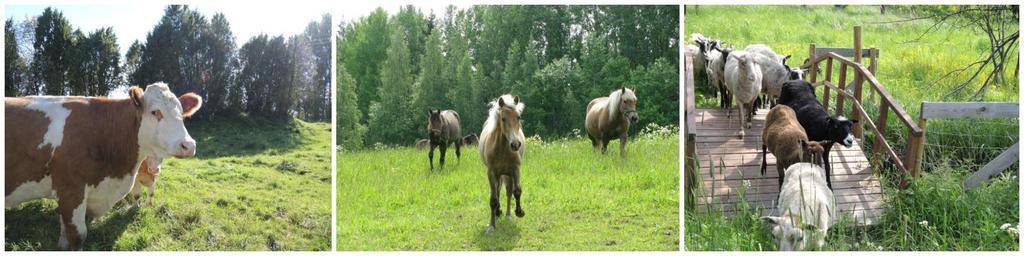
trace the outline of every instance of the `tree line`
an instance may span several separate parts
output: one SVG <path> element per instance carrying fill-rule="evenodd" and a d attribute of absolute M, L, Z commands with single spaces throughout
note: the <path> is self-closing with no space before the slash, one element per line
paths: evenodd
<path fill-rule="evenodd" d="M 478 133 L 486 119 L 487 103 L 503 93 L 518 94 L 526 104 L 523 125 L 528 136 L 561 137 L 582 133 L 586 107 L 593 98 L 606 96 L 613 90 L 625 86 L 636 90 L 641 121 L 633 127 L 642 127 L 650 123 L 678 125 L 679 6 L 475 6 L 464 10 L 449 6 L 439 18 L 435 13 L 425 14 L 413 6 L 405 6 L 392 16 L 380 8 L 354 21 L 340 24 L 336 44 L 338 83 L 337 125 L 338 143 L 342 148 L 359 148 L 369 145 L 409 145 L 418 138 L 425 138 L 424 129 L 429 109 L 454 109 L 460 113 L 463 133 Z"/>
<path fill-rule="evenodd" d="M 169 5 L 164 10 L 164 15 L 147 35 L 144 42 L 134 41 L 122 58 L 116 36 L 110 26 L 86 34 L 73 27 L 58 9 L 46 8 L 40 16 L 17 23 L 9 18 L 5 24 L 5 96 L 44 95 L 68 95 L 105 96 L 114 90 L 132 85 L 146 85 L 157 82 L 166 82 L 176 94 L 194 92 L 204 97 L 204 109 L 194 117 L 201 119 L 246 114 L 281 119 L 294 116 L 311 121 L 329 121 L 331 113 L 330 101 L 331 71 L 330 38 L 332 31 L 331 15 L 327 14 L 309 23 L 303 33 L 289 36 L 258 35 L 248 39 L 241 47 L 237 47 L 230 25 L 222 12 L 209 17 L 186 5 Z"/>

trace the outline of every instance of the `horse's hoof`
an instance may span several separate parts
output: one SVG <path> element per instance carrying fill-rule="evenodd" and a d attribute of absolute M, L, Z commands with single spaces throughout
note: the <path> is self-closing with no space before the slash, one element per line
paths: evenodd
<path fill-rule="evenodd" d="M 521 209 L 517 209 L 516 212 L 516 216 L 520 218 L 524 217 L 526 212 Z"/>
<path fill-rule="evenodd" d="M 494 232 L 495 228 L 494 226 L 488 226 L 485 231 L 485 234 L 490 234 Z"/>
<path fill-rule="evenodd" d="M 511 221 L 513 220 L 512 216 L 513 215 L 509 214 L 504 215 L 506 216 L 506 220 Z"/>

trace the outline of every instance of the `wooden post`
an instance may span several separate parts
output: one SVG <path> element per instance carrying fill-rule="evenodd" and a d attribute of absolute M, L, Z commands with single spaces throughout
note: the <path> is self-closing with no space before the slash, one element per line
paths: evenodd
<path fill-rule="evenodd" d="M 879 106 L 879 114 L 875 121 L 876 123 L 877 132 L 875 135 L 875 139 L 874 143 L 872 147 L 873 155 L 872 159 L 873 159 L 874 166 L 878 166 L 881 161 L 882 154 L 883 152 L 881 148 L 884 140 L 885 132 L 887 125 L 887 119 L 889 106 L 885 99 L 881 99 Z"/>
<path fill-rule="evenodd" d="M 869 59 L 870 57 L 868 69 L 874 77 L 878 78 L 877 71 L 877 61 L 879 54 L 879 52 L 877 48 L 873 48 L 869 49 Z M 875 98 L 876 92 L 874 92 L 878 89 L 872 89 L 868 91 L 869 93 L 869 98 L 873 100 Z"/>
<path fill-rule="evenodd" d="M 906 164 L 911 177 L 918 177 L 921 168 L 921 164 L 923 157 L 923 149 L 926 139 L 926 133 L 927 120 L 923 114 L 923 109 L 926 102 L 921 102 L 921 113 L 918 124 L 922 131 L 921 135 L 915 136 L 911 131 L 908 146 L 906 160 Z"/>
<path fill-rule="evenodd" d="M 813 42 L 809 47 L 810 51 L 809 56 L 808 58 L 810 67 L 809 68 L 810 75 L 809 76 L 809 82 L 813 84 L 814 83 L 816 82 L 817 76 L 816 77 L 817 71 L 817 64 L 816 66 L 814 62 L 816 59 L 815 53 L 816 51 L 816 46 Z"/>
<path fill-rule="evenodd" d="M 833 59 L 828 57 L 826 66 L 825 79 L 823 80 L 831 82 L 832 74 L 832 65 Z M 828 86 L 824 87 L 823 98 L 824 100 L 822 101 L 823 105 L 823 107 L 826 111 L 829 107 L 830 89 Z"/>
<path fill-rule="evenodd" d="M 845 87 L 847 80 L 846 76 L 847 72 L 847 65 L 845 62 L 841 62 L 840 66 L 840 70 L 839 83 L 838 85 L 840 90 L 844 90 L 847 88 Z M 844 115 L 844 105 L 845 97 L 841 93 L 837 93 L 836 100 L 836 110 L 835 115 Z"/>
<path fill-rule="evenodd" d="M 863 82 L 865 74 L 861 73 L 861 69 L 855 69 L 854 84 L 854 97 L 856 102 L 863 103 L 862 95 L 863 93 Z M 854 26 L 854 62 L 862 65 L 861 26 Z M 863 136 L 864 130 L 863 123 L 859 122 L 854 124 L 853 129 L 854 136 L 859 140 L 863 140 Z M 857 108 L 853 108 L 853 120 L 863 120 L 862 116 L 867 113 L 861 113 Z"/>

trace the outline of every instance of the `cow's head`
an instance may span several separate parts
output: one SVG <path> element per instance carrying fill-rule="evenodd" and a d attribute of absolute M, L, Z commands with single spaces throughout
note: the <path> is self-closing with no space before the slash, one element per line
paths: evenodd
<path fill-rule="evenodd" d="M 176 98 L 165 83 L 156 83 L 148 86 L 144 91 L 137 87 L 130 88 L 129 93 L 132 100 L 142 112 L 141 123 L 139 133 L 139 144 L 141 152 L 160 159 L 170 156 L 179 157 L 190 157 L 195 155 L 196 149 L 196 142 L 189 134 L 184 125 L 183 120 L 196 112 L 202 106 L 202 98 L 194 93 L 188 93 Z"/>

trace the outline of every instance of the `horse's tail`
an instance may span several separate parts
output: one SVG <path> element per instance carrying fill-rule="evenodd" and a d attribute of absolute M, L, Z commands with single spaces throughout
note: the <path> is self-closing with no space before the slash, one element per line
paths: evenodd
<path fill-rule="evenodd" d="M 416 148 L 420 150 L 426 149 L 429 145 L 429 139 L 418 139 L 416 143 Z"/>
<path fill-rule="evenodd" d="M 455 116 L 458 121 L 461 121 L 461 117 L 460 116 L 456 111 L 452 110 L 447 110 L 449 111 Z"/>
<path fill-rule="evenodd" d="M 462 143 L 463 145 L 467 145 L 475 143 L 478 141 L 478 136 L 474 133 L 470 133 L 470 134 L 463 137 L 462 139 Z"/>

